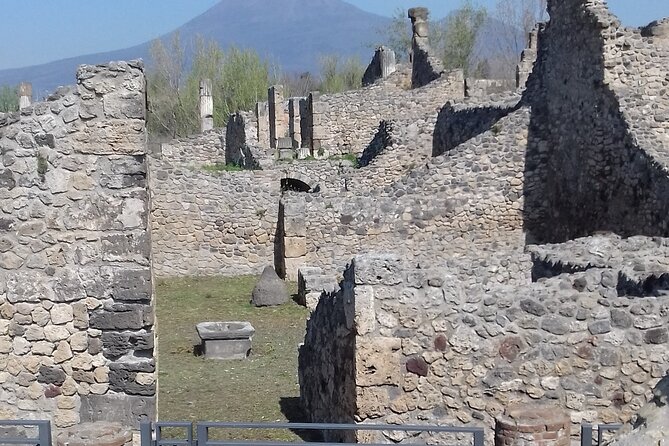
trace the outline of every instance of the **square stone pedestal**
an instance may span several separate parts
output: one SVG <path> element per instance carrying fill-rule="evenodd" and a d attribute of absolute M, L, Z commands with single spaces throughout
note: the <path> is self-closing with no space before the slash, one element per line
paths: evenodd
<path fill-rule="evenodd" d="M 252 335 L 256 332 L 249 322 L 244 322 L 234 321 L 232 322 L 204 322 L 196 325 L 197 332 L 201 340 L 202 350 L 205 358 L 222 360 L 233 359 L 243 359 L 247 358 L 250 352 L 252 344 Z"/>

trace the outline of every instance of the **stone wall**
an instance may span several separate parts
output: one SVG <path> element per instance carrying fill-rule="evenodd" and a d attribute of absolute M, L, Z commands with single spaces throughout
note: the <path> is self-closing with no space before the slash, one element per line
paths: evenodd
<path fill-rule="evenodd" d="M 189 169 L 151 160 L 152 224 L 152 242 L 154 271 L 157 276 L 166 277 L 217 275 L 229 276 L 260 273 L 265 266 L 273 263 L 273 254 L 280 182 L 273 174 L 262 171 L 220 172 L 210 172 L 199 169 Z"/>
<path fill-rule="evenodd" d="M 274 253 L 280 251 L 282 239 L 276 239 L 279 204 L 283 189 L 288 189 L 297 182 L 306 185 L 309 190 L 320 190 L 335 193 L 345 188 L 346 174 L 351 168 L 343 161 L 306 161 L 276 164 L 272 170 L 257 170 L 229 171 L 175 164 L 162 160 L 152 158 L 150 162 L 151 218 L 153 263 L 155 274 L 161 277 L 176 277 L 198 275 L 216 275 L 229 276 L 260 273 L 265 266 L 275 264 Z M 311 193 L 299 193 L 310 200 Z"/>
<path fill-rule="evenodd" d="M 354 417 L 356 405 L 355 356 L 355 335 L 352 324 L 353 320 L 351 300 L 353 296 L 353 288 L 348 284 L 343 290 L 324 296 L 319 300 L 317 310 L 307 323 L 308 329 L 304 344 L 299 347 L 299 376 L 302 406 L 310 421 L 334 423 L 352 423 L 356 421 Z M 354 441 L 356 436 L 349 432 L 326 432 L 324 440 L 329 442 Z M 345 283 L 353 284 L 350 276 Z"/>
<path fill-rule="evenodd" d="M 155 418 L 155 380 L 153 299 L 149 241 L 145 119 L 145 80 L 141 62 L 119 62 L 96 66 L 81 66 L 77 72 L 77 87 L 60 89 L 46 101 L 26 108 L 20 114 L 0 115 L 0 146 L 2 150 L 0 240 L 0 419 L 50 419 L 56 429 L 91 420 L 119 421 L 134 427 L 140 419 Z"/>
<path fill-rule="evenodd" d="M 219 129 L 205 133 L 184 138 L 179 138 L 160 144 L 160 152 L 153 156 L 178 164 L 199 166 L 213 164 L 225 161 L 225 134 Z"/>
<path fill-rule="evenodd" d="M 454 150 L 424 162 L 423 166 L 413 166 L 409 172 L 386 186 L 381 178 L 390 169 L 373 164 L 354 171 L 347 191 L 334 194 L 325 192 L 310 195 L 308 201 L 300 194 L 286 194 L 283 199 L 285 210 L 285 237 L 302 248 L 286 256 L 288 272 L 295 271 L 302 265 L 320 267 L 329 272 L 338 271 L 358 252 L 399 252 L 408 259 L 426 264 L 441 258 L 463 256 L 472 249 L 487 249 L 492 240 L 522 247 L 524 156 L 530 109 L 520 108 L 497 121 L 497 125 L 473 137 Z M 412 153 L 409 145 L 394 149 L 401 153 Z M 410 133 L 405 141 L 419 141 L 423 138 Z M 431 137 L 425 143 L 427 152 L 432 144 Z M 369 186 L 376 181 L 379 187 Z M 291 233 L 291 227 L 300 229 Z M 382 152 L 381 159 L 389 153 Z M 362 182 L 360 177 L 370 179 Z"/>
<path fill-rule="evenodd" d="M 374 85 L 362 89 L 331 95 L 323 95 L 314 101 L 313 112 L 317 119 L 312 119 L 313 127 L 311 133 L 322 148 L 325 156 L 349 153 L 360 154 L 373 139 L 380 122 L 384 120 L 392 120 L 404 116 L 422 116 L 436 113 L 448 100 L 464 99 L 464 80 L 460 71 L 447 73 L 440 79 L 420 89 L 404 90 L 390 83 Z"/>
<path fill-rule="evenodd" d="M 546 402 L 570 409 L 575 433 L 581 421 L 616 422 L 627 419 L 644 404 L 651 388 L 664 374 L 669 362 L 667 329 L 669 300 L 664 297 L 640 297 L 618 296 L 615 270 L 597 269 L 558 276 L 514 287 L 501 283 L 493 284 L 486 290 L 461 280 L 462 270 L 444 265 L 432 265 L 416 268 L 394 256 L 362 256 L 355 258 L 342 286 L 350 298 L 319 304 L 340 306 L 347 319 L 327 328 L 330 333 L 355 333 L 355 368 L 349 360 L 339 363 L 328 361 L 314 362 L 300 374 L 302 387 L 316 386 L 328 376 L 354 376 L 356 391 L 354 418 L 359 422 L 371 421 L 398 424 L 432 423 L 449 424 L 473 423 L 493 429 L 495 419 L 508 405 Z M 337 411 L 332 401 L 324 401 L 325 407 L 306 388 L 301 394 L 314 415 L 327 409 Z M 319 329 L 315 321 L 301 350 L 300 362 L 307 361 Z M 323 309 L 317 308 L 311 320 L 323 321 Z"/>
<path fill-rule="evenodd" d="M 664 198 L 669 190 L 666 153 L 669 148 L 669 99 L 660 92 L 669 85 L 666 70 L 669 53 L 667 48 L 657 44 L 650 38 L 643 38 L 638 30 L 623 28 L 615 17 L 608 12 L 603 1 L 566 0 L 549 2 L 551 20 L 539 36 L 539 60 L 525 93 L 526 100 L 532 104 L 532 121 L 527 156 L 538 169 L 526 184 L 532 188 L 526 192 L 528 208 L 526 227 L 537 240 L 561 241 L 603 230 L 626 235 L 642 234 L 668 236 L 667 216 L 669 203 Z"/>

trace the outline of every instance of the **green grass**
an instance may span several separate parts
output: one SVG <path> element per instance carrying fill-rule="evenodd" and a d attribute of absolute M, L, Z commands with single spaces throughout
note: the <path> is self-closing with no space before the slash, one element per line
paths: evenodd
<path fill-rule="evenodd" d="M 215 173 L 220 172 L 239 172 L 245 169 L 235 164 L 226 164 L 221 162 L 217 162 L 213 164 L 202 165 L 202 170 L 209 172 Z"/>
<path fill-rule="evenodd" d="M 297 402 L 299 391 L 297 377 L 297 346 L 303 340 L 307 310 L 291 301 L 278 307 L 256 308 L 249 303 L 251 292 L 258 278 L 246 276 L 233 278 L 197 278 L 157 280 L 158 382 L 158 409 L 160 421 L 249 421 L 262 422 L 285 421 L 300 415 Z M 236 321 L 250 321 L 256 331 L 250 356 L 245 360 L 217 361 L 194 355 L 194 346 L 200 343 L 194 325 L 204 321 Z M 295 440 L 294 434 L 282 431 L 258 432 L 235 432 L 237 438 Z M 289 284 L 289 291 L 295 293 L 295 284 Z"/>

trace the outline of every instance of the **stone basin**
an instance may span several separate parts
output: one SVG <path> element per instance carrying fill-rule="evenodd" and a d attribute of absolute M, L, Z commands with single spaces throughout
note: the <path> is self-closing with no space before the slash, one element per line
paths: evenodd
<path fill-rule="evenodd" d="M 245 359 L 250 354 L 252 338 L 255 330 L 249 322 L 235 321 L 229 321 L 227 322 L 203 322 L 196 325 L 196 329 L 201 340 L 202 350 L 206 359 Z"/>
<path fill-rule="evenodd" d="M 234 321 L 228 322 L 206 322 L 198 323 L 196 327 L 199 337 L 203 340 L 232 339 L 238 339 L 251 338 L 255 331 L 254 327 L 248 322 Z"/>

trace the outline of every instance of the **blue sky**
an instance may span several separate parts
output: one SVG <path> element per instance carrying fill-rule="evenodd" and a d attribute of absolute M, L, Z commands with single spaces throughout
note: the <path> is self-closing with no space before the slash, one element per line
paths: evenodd
<path fill-rule="evenodd" d="M 2 0 L 4 13 L 0 15 L 0 28 L 4 37 L 4 44 L 0 46 L 0 69 L 33 65 L 78 55 L 124 48 L 150 40 L 174 29 L 216 4 L 218 0 Z M 626 25 L 639 26 L 661 17 L 669 16 L 669 0 L 609 0 L 610 7 Z M 379 14 L 391 16 L 397 8 L 406 8 L 419 5 L 429 7 L 434 17 L 442 17 L 459 5 L 459 0 L 345 0 L 363 9 Z M 492 8 L 497 0 L 477 0 L 479 5 Z"/>

